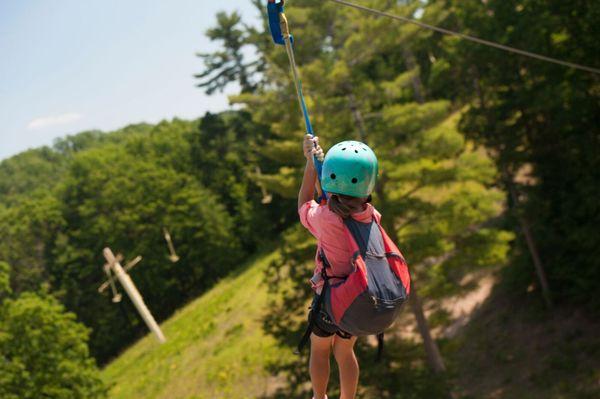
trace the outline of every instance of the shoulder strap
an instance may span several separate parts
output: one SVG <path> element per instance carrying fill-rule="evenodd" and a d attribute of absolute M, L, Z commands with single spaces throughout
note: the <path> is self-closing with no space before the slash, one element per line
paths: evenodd
<path fill-rule="evenodd" d="M 355 255 L 358 253 L 364 257 L 367 251 L 368 243 L 368 238 L 365 243 L 364 237 L 360 234 L 359 228 L 360 224 L 365 225 L 368 223 L 359 222 L 351 218 L 346 218 L 344 222 L 349 240 L 351 246 Z M 375 217 L 373 216 L 371 220 L 368 224 L 370 230 L 374 222 L 379 226 L 377 222 Z"/>
<path fill-rule="evenodd" d="M 320 248 L 318 254 L 319 258 L 323 264 L 324 268 L 331 268 L 331 266 L 325 255 L 323 248 Z"/>

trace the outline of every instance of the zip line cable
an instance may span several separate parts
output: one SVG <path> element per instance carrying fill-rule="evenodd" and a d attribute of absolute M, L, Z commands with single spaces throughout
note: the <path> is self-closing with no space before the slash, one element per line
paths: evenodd
<path fill-rule="evenodd" d="M 409 18 L 370 8 L 343 0 L 329 0 L 335 3 L 369 13 L 379 16 L 386 17 L 400 21 L 410 23 L 426 29 L 436 31 L 447 35 L 454 36 L 480 44 L 510 52 L 548 62 L 596 74 L 600 74 L 600 69 L 570 62 L 519 49 L 465 34 L 447 29 L 431 25 Z"/>

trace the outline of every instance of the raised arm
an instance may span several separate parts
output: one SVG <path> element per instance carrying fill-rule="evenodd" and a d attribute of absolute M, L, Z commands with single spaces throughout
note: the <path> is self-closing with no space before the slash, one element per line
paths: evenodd
<path fill-rule="evenodd" d="M 307 134 L 304 138 L 303 149 L 304 155 L 307 160 L 306 163 L 302 182 L 298 196 L 298 210 L 305 203 L 313 199 L 314 199 L 315 184 L 317 180 L 317 175 L 312 158 L 315 156 L 321 160 L 323 159 L 324 155 L 322 148 L 318 145 L 318 137 L 314 137 Z"/>

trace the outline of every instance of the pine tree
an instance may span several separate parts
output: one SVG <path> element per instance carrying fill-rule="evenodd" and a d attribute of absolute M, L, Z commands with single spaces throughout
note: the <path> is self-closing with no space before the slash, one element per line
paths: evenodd
<path fill-rule="evenodd" d="M 495 220 L 503 210 L 503 194 L 492 187 L 498 173 L 486 152 L 465 139 L 457 129 L 461 108 L 453 103 L 457 92 L 445 93 L 442 82 L 449 72 L 444 52 L 440 51 L 435 37 L 410 25 L 395 24 L 323 2 L 299 1 L 285 9 L 295 39 L 295 49 L 308 107 L 316 131 L 326 149 L 341 140 L 358 139 L 368 142 L 379 157 L 381 170 L 373 204 L 383 212 L 385 229 L 399 244 L 412 267 L 415 284 L 422 300 L 415 294 L 411 305 L 426 347 L 428 362 L 432 370 L 440 373 L 445 368 L 435 341 L 431 337 L 423 309 L 434 298 L 458 292 L 460 279 L 471 270 L 505 262 L 511 235 L 495 227 Z M 256 46 L 267 63 L 263 77 L 266 84 L 258 87 L 255 93 L 243 93 L 230 99 L 247 107 L 255 121 L 270 127 L 271 137 L 259 154 L 278 165 L 277 173 L 265 174 L 259 178 L 269 189 L 286 198 L 296 197 L 303 164 L 300 143 L 305 132 L 285 52 L 280 46 L 263 47 L 256 41 Z M 283 340 L 289 342 L 291 329 L 300 328 L 289 323 L 290 313 L 300 315 L 309 290 L 304 284 L 311 270 L 312 241 L 306 241 L 306 234 L 293 228 L 285 237 L 284 255 L 273 271 L 272 282 L 283 287 L 284 300 L 274 302 L 274 315 L 266 326 Z M 416 0 L 395 6 L 386 1 L 376 1 L 375 7 L 408 16 L 424 5 Z M 438 6 L 426 5 L 427 18 L 442 19 L 447 17 Z"/>
<path fill-rule="evenodd" d="M 9 264 L 3 261 L 0 261 L 0 303 L 6 298 L 12 294 L 12 290 L 10 284 L 10 268 Z"/>
<path fill-rule="evenodd" d="M 326 147 L 346 139 L 362 139 L 373 147 L 380 160 L 381 174 L 376 191 L 375 205 L 383 212 L 385 228 L 405 251 L 415 277 L 415 285 L 426 297 L 434 292 L 439 296 L 452 291 L 460 276 L 476 267 L 501 263 L 505 258 L 510 235 L 494 227 L 491 221 L 502 211 L 502 194 L 490 187 L 496 174 L 493 164 L 484 152 L 467 142 L 456 128 L 460 114 L 447 99 L 428 98 L 421 69 L 431 70 L 429 58 L 423 57 L 430 49 L 424 45 L 430 37 L 410 26 L 390 25 L 388 21 L 338 11 L 333 17 L 330 8 L 304 3 L 305 7 L 289 8 L 288 13 L 296 39 L 304 86 L 317 135 L 321 134 Z M 265 57 L 274 60 L 265 74 L 278 83 L 279 91 L 265 90 L 257 95 L 243 95 L 236 98 L 255 110 L 254 117 L 264 123 L 269 123 L 276 138 L 270 144 L 264 156 L 282 161 L 278 176 L 263 177 L 271 189 L 289 197 L 296 194 L 302 161 L 298 148 L 302 135 L 302 124 L 284 58 L 275 52 Z M 442 372 L 445 367 L 429 331 L 421 304 L 415 292 L 412 306 L 426 347 L 431 368 Z M 421 5 L 417 2 L 393 8 L 394 13 L 410 15 Z M 427 59 L 425 67 L 419 66 L 418 59 Z M 386 35 L 371 35 L 384 30 Z"/>
<path fill-rule="evenodd" d="M 207 94 L 223 90 L 227 85 L 235 81 L 240 85 L 242 92 L 253 92 L 257 85 L 251 81 L 254 75 L 260 72 L 260 60 L 246 61 L 243 48 L 249 44 L 249 36 L 245 29 L 240 28 L 241 18 L 237 12 L 230 13 L 220 12 L 217 16 L 217 26 L 207 30 L 206 35 L 210 40 L 222 42 L 221 50 L 211 53 L 198 53 L 197 56 L 203 59 L 205 67 L 203 72 L 194 76 L 200 80 L 198 87 L 203 88 Z"/>

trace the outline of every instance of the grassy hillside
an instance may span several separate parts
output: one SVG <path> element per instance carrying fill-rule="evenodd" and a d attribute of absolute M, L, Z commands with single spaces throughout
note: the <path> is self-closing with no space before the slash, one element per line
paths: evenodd
<path fill-rule="evenodd" d="M 109 386 L 111 398 L 147 398 L 242 399 L 259 397 L 269 392 L 274 382 L 265 370 L 265 366 L 273 357 L 292 356 L 290 352 L 276 348 L 273 339 L 263 333 L 261 319 L 266 310 L 267 290 L 263 282 L 263 273 L 268 264 L 278 254 L 272 253 L 252 259 L 239 273 L 223 280 L 207 293 L 182 309 L 161 326 L 167 338 L 167 344 L 159 345 L 152 335 L 148 335 L 127 350 L 103 370 L 103 377 Z"/>
<path fill-rule="evenodd" d="M 459 296 L 445 301 L 443 305 L 450 312 L 446 325 L 433 329 L 437 336 L 443 340 L 442 351 L 449 367 L 449 383 L 454 398 L 466 399 L 595 398 L 600 391 L 598 365 L 600 347 L 596 338 L 599 325 L 580 313 L 561 309 L 551 314 L 531 310 L 540 305 L 539 299 L 521 295 L 507 295 L 506 289 L 487 273 L 477 277 L 478 288 L 466 296 Z M 110 398 L 248 399 L 272 397 L 277 388 L 285 388 L 286 382 L 273 377 L 267 368 L 274 360 L 293 356 L 289 350 L 280 348 L 262 329 L 262 317 L 266 315 L 267 291 L 263 274 L 268 264 L 278 256 L 277 251 L 252 258 L 237 274 L 223 280 L 207 293 L 183 308 L 161 326 L 168 340 L 166 344 L 160 346 L 150 334 L 123 353 L 103 370 L 103 377 L 110 388 Z M 375 388 L 383 382 L 374 377 L 383 370 L 374 366 L 373 370 L 363 369 L 361 383 L 364 399 L 380 399 Z M 404 340 L 419 347 L 411 312 L 404 312 L 395 332 Z M 388 351 L 401 363 L 409 361 L 413 355 L 402 354 L 394 345 L 394 333 L 388 336 Z M 418 378 L 418 372 L 403 376 L 409 369 L 393 374 L 398 378 Z M 366 367 L 369 359 L 363 358 L 361 362 Z M 417 385 L 425 382 L 411 381 Z"/>

